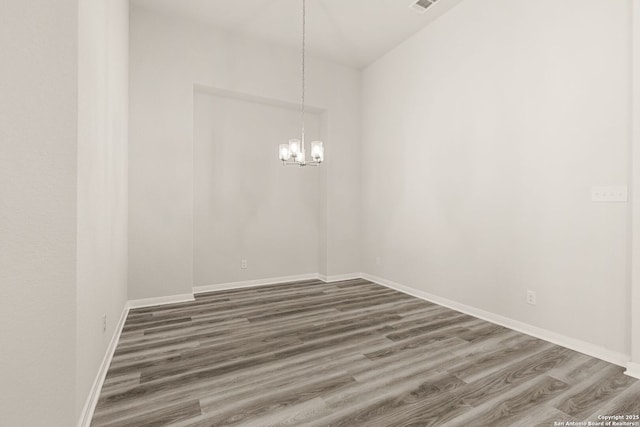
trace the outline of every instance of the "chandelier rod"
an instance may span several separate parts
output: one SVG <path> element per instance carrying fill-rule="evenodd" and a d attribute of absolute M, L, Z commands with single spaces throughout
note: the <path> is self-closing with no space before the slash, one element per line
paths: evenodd
<path fill-rule="evenodd" d="M 304 151 L 304 145 L 305 123 L 305 61 L 306 39 L 306 0 L 302 0 L 302 113 L 301 111 L 302 119 L 301 151 Z"/>

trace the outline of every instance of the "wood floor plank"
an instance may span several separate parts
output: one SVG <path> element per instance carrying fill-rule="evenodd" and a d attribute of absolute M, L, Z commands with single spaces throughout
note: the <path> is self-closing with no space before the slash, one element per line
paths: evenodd
<path fill-rule="evenodd" d="M 461 419 L 446 423 L 446 427 L 462 427 L 473 424 L 485 426 L 502 427 L 512 427 L 515 420 L 520 419 L 532 410 L 541 406 L 554 397 L 570 387 L 568 384 L 554 378 L 547 376 L 541 378 L 527 383 L 525 388 L 513 396 L 502 398 L 497 402 L 489 405 L 479 411 L 472 410 Z M 534 420 L 530 420 L 532 425 Z"/>
<path fill-rule="evenodd" d="M 451 367 L 447 371 L 452 374 L 455 375 L 469 383 L 490 373 L 503 369 L 506 365 L 530 356 L 532 352 L 536 352 L 543 349 L 551 347 L 553 344 L 531 337 L 527 337 L 519 341 L 513 342 L 511 346 L 500 348 L 479 358 L 473 358 L 467 357 L 467 361 Z"/>
<path fill-rule="evenodd" d="M 194 418 L 202 413 L 198 401 L 189 401 L 170 406 L 165 406 L 154 408 L 147 408 L 145 412 L 138 413 L 134 416 L 128 415 L 120 418 L 102 417 L 99 413 L 95 417 L 92 426 L 99 427 L 145 427 L 164 426 L 179 421 Z"/>
<path fill-rule="evenodd" d="M 339 373 L 312 381 L 303 381 L 288 387 L 282 387 L 271 392 L 258 395 L 254 393 L 247 393 L 243 400 L 230 399 L 219 404 L 202 407 L 204 413 L 210 413 L 214 415 L 210 419 L 211 425 L 222 426 L 229 426 L 254 420 L 264 415 L 317 398 L 321 395 L 335 389 L 340 388 L 355 382 L 353 378 L 343 373 Z"/>
<path fill-rule="evenodd" d="M 433 332 L 448 326 L 458 325 L 462 322 L 476 320 L 471 316 L 460 314 L 456 314 L 444 320 L 427 321 L 424 325 L 411 328 L 403 331 L 391 333 L 386 336 L 393 341 L 400 341 L 409 338 Z"/>
<path fill-rule="evenodd" d="M 317 279 L 245 289 L 233 289 L 196 295 L 195 301 L 130 310 L 95 410 L 92 427 L 162 426 L 185 427 L 296 425 L 307 426 L 477 426 L 481 427 L 553 425 L 555 421 L 586 421 L 605 413 L 640 412 L 640 382 L 622 375 L 622 368 L 361 279 L 328 284 Z"/>
<path fill-rule="evenodd" d="M 612 398 L 592 412 L 588 419 L 598 419 L 598 415 L 617 415 L 630 416 L 630 419 L 623 419 L 620 421 L 631 421 L 640 424 L 640 381 L 635 381 L 631 386 L 621 393 Z M 633 416 L 639 416 L 635 420 Z"/>
<path fill-rule="evenodd" d="M 223 389 L 210 390 L 199 399 L 204 412 L 214 413 L 212 409 L 219 410 L 227 409 L 223 402 L 232 401 L 242 404 L 245 399 L 255 398 L 270 394 L 276 391 L 293 387 L 313 381 L 323 380 L 334 376 L 355 378 L 347 368 L 364 362 L 361 355 L 355 354 L 341 355 L 326 361 L 324 365 L 317 365 L 310 369 L 306 367 L 300 367 L 281 371 L 280 375 L 266 376 L 249 380 L 235 381 L 229 384 Z"/>
<path fill-rule="evenodd" d="M 557 405 L 556 408 L 573 417 L 579 419 L 591 413 L 594 405 L 601 405 L 614 398 L 619 394 L 627 389 L 637 381 L 623 373 L 624 369 L 616 366 L 610 366 L 606 368 L 607 374 L 601 380 L 578 393 L 573 394 L 569 396 L 562 402 Z"/>
<path fill-rule="evenodd" d="M 545 407 L 543 413 L 525 417 L 515 421 L 514 422 L 512 427 L 556 427 L 566 425 L 579 425 L 580 421 L 552 407 L 548 408 Z M 597 418 L 592 420 L 597 421 Z"/>

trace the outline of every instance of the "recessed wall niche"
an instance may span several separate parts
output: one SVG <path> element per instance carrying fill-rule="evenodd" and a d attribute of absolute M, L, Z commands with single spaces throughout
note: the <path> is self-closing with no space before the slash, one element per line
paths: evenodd
<path fill-rule="evenodd" d="M 194 95 L 194 286 L 205 286 L 281 276 L 284 270 L 293 275 L 319 272 L 319 252 L 321 244 L 322 181 L 320 167 L 284 167 L 278 159 L 278 144 L 300 136 L 302 113 L 297 105 L 255 97 L 211 90 L 195 90 Z M 305 116 L 306 141 L 322 139 L 321 112 L 312 108 Z M 247 260 L 246 268 L 242 268 L 241 260 Z"/>

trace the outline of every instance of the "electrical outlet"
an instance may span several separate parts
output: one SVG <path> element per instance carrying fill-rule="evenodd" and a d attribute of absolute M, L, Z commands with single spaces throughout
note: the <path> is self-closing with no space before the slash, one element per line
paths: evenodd
<path fill-rule="evenodd" d="M 537 303 L 537 296 L 535 291 L 528 290 L 526 296 L 526 300 L 528 304 L 532 305 L 536 305 Z"/>
<path fill-rule="evenodd" d="M 381 265 L 381 256 L 380 258 L 379 256 L 375 258 L 375 261 L 376 265 Z"/>
<path fill-rule="evenodd" d="M 103 332 L 106 332 L 107 328 L 107 315 L 105 314 L 103 314 L 102 321 L 103 319 L 102 326 Z"/>
<path fill-rule="evenodd" d="M 247 269 L 248 267 L 248 261 L 246 259 L 242 259 L 244 260 L 241 260 L 241 269 Z"/>

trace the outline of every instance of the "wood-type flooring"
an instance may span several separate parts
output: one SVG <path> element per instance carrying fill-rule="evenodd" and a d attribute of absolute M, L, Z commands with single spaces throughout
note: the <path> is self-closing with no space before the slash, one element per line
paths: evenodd
<path fill-rule="evenodd" d="M 91 423 L 93 427 L 323 426 L 462 426 L 551 426 L 587 421 L 604 421 L 599 416 L 629 416 L 629 420 L 617 420 L 639 424 L 640 382 L 623 374 L 623 368 L 585 355 L 404 294 L 362 279 L 333 283 L 310 281 L 200 294 L 191 302 L 130 310 L 111 364 Z"/>

